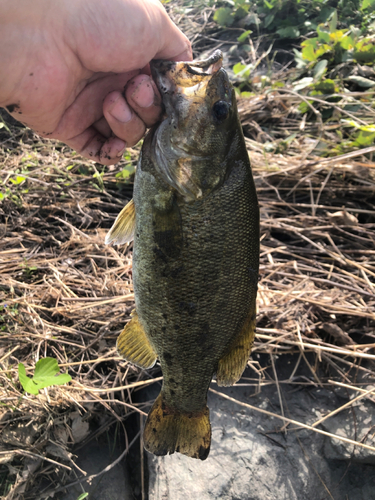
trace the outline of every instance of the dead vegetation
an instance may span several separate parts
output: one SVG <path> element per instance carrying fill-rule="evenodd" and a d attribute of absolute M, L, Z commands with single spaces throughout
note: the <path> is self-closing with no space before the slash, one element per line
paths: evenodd
<path fill-rule="evenodd" d="M 149 404 L 134 402 L 134 390 L 160 380 L 121 361 L 115 350 L 115 342 L 134 305 L 131 275 L 131 248 L 105 247 L 104 237 L 119 211 L 131 196 L 131 183 L 122 183 L 120 173 L 137 158 L 137 150 L 113 168 L 105 168 L 83 159 L 59 143 L 42 139 L 3 116 L 6 126 L 0 130 L 0 162 L 2 199 L 0 209 L 0 397 L 0 495 L 8 499 L 51 498 L 71 485 L 88 479 L 75 463 L 77 448 L 116 424 L 124 441 L 124 452 L 110 467 L 123 457 L 135 441 L 127 436 L 126 421 L 135 412 L 145 416 Z M 239 103 L 261 208 L 261 265 L 258 301 L 257 337 L 250 366 L 252 370 L 244 382 L 258 390 L 265 384 L 288 384 L 333 386 L 344 383 L 349 393 L 374 400 L 375 358 L 375 166 L 372 157 L 375 146 L 328 158 L 316 157 L 316 140 L 327 136 L 330 126 L 316 120 L 316 112 L 308 119 L 297 118 L 293 111 L 300 98 L 291 91 L 272 95 L 266 94 Z M 45 388 L 36 396 L 24 394 L 18 380 L 17 363 L 23 362 L 31 375 L 37 360 L 47 356 L 57 359 L 62 372 L 68 371 L 73 379 L 68 385 Z M 294 371 L 288 381 L 277 378 L 273 356 L 296 353 Z M 355 442 L 375 450 L 374 439 L 370 436 L 362 441 L 359 428 Z M 284 130 L 299 132 L 289 144 L 282 143 Z M 299 378 L 298 371 L 302 364 L 308 365 L 310 377 Z M 261 366 L 256 361 L 256 354 L 269 354 L 269 362 Z M 276 145 L 267 152 L 265 141 Z"/>

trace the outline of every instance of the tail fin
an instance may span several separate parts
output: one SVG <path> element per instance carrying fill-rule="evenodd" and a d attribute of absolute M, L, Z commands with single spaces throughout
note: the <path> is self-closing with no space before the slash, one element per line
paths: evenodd
<path fill-rule="evenodd" d="M 144 432 L 144 445 L 146 450 L 156 455 L 165 455 L 177 452 L 184 454 L 190 457 L 205 460 L 209 454 L 211 441 L 211 427 L 209 417 L 209 410 L 207 406 L 199 413 L 194 414 L 190 413 L 180 413 L 168 408 L 164 401 L 163 394 L 160 393 L 150 411 L 146 421 Z"/>

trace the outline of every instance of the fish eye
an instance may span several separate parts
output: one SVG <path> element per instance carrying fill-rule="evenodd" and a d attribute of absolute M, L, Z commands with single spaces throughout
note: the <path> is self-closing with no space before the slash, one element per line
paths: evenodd
<path fill-rule="evenodd" d="M 224 121 L 227 117 L 229 113 L 229 106 L 227 102 L 225 101 L 221 101 L 221 100 L 216 102 L 213 106 L 213 112 L 215 117 L 219 122 Z"/>

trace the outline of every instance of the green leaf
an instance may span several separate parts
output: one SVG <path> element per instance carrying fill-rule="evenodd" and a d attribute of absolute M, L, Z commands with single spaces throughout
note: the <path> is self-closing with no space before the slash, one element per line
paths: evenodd
<path fill-rule="evenodd" d="M 309 86 L 313 83 L 313 78 L 311 77 L 305 77 L 298 81 L 293 83 L 294 91 L 298 91 L 303 89 Z"/>
<path fill-rule="evenodd" d="M 359 62 L 370 63 L 375 62 L 375 46 L 369 38 L 364 38 L 355 45 L 355 49 L 353 55 L 354 59 Z"/>
<path fill-rule="evenodd" d="M 315 51 L 316 48 L 318 43 L 318 39 L 316 38 L 312 38 L 314 39 L 309 39 L 301 43 L 302 51 L 302 58 L 306 60 L 311 62 L 316 60 L 317 58 Z"/>
<path fill-rule="evenodd" d="M 88 497 L 89 493 L 87 492 L 83 493 L 76 499 L 79 500 L 83 500 Z"/>
<path fill-rule="evenodd" d="M 241 43 L 247 40 L 249 36 L 249 35 L 253 33 L 252 30 L 248 30 L 246 31 L 240 35 L 237 39 L 238 42 Z"/>
<path fill-rule="evenodd" d="M 352 75 L 348 77 L 347 80 L 354 83 L 363 88 L 370 88 L 374 86 L 375 86 L 375 81 L 356 75 Z"/>
<path fill-rule="evenodd" d="M 364 10 L 370 7 L 375 7 L 375 0 L 363 0 L 362 5 L 361 4 L 360 10 Z"/>
<path fill-rule="evenodd" d="M 337 20 L 338 22 L 337 14 L 337 10 L 335 10 L 332 15 L 331 19 L 329 23 L 329 28 L 331 33 L 333 33 L 337 28 Z"/>
<path fill-rule="evenodd" d="M 245 91 L 243 92 L 241 92 L 240 95 L 241 98 L 249 98 L 254 96 L 254 93 L 253 92 Z"/>
<path fill-rule="evenodd" d="M 289 27 L 277 29 L 276 33 L 282 38 L 296 38 L 300 36 L 300 32 L 296 27 L 288 26 Z"/>
<path fill-rule="evenodd" d="M 303 68 L 305 67 L 307 63 L 306 62 L 303 58 L 302 55 L 302 53 L 298 51 L 298 50 L 294 48 L 293 51 L 295 55 L 295 60 L 298 69 Z"/>
<path fill-rule="evenodd" d="M 328 79 L 324 79 L 315 84 L 314 85 L 314 91 L 315 91 L 321 95 L 322 94 L 331 94 L 337 92 L 339 92 L 339 87 L 335 84 L 334 80 Z"/>
<path fill-rule="evenodd" d="M 326 59 L 324 59 L 320 61 L 315 65 L 313 73 L 314 79 L 319 80 L 323 75 L 326 71 L 327 66 L 328 62 Z"/>
<path fill-rule="evenodd" d="M 348 50 L 354 47 L 355 43 L 353 38 L 349 35 L 343 37 L 340 43 L 342 48 L 346 50 Z"/>
<path fill-rule="evenodd" d="M 329 33 L 320 29 L 319 25 L 317 28 L 318 40 L 327 43 L 329 43 L 331 39 Z"/>
<path fill-rule="evenodd" d="M 360 131 L 358 135 L 355 140 L 356 143 L 360 146 L 364 147 L 372 145 L 374 142 L 375 137 L 375 133 Z"/>
<path fill-rule="evenodd" d="M 264 20 L 264 27 L 266 28 L 270 26 L 274 19 L 275 15 L 274 14 L 270 14 L 266 16 Z"/>
<path fill-rule="evenodd" d="M 11 179 L 13 178 L 8 179 L 14 184 L 17 185 L 21 183 L 25 180 L 26 180 L 26 177 L 22 176 L 17 176 L 16 179 Z"/>
<path fill-rule="evenodd" d="M 59 372 L 59 367 L 56 359 L 47 357 L 40 360 L 36 363 L 34 375 L 31 379 L 26 374 L 25 366 L 21 363 L 19 363 L 18 368 L 19 381 L 25 391 L 31 394 L 38 394 L 39 390 L 49 386 L 65 384 L 71 380 L 71 376 L 68 374 L 55 375 Z"/>
<path fill-rule="evenodd" d="M 221 26 L 229 26 L 234 23 L 234 19 L 232 15 L 232 9 L 228 7 L 222 7 L 217 10 L 216 11 L 213 17 L 214 20 Z"/>
<path fill-rule="evenodd" d="M 233 67 L 233 70 L 234 74 L 238 74 L 239 73 L 246 68 L 246 65 L 243 64 L 239 62 L 240 63 L 236 63 Z"/>
<path fill-rule="evenodd" d="M 233 66 L 233 71 L 235 75 L 239 77 L 243 77 L 245 79 L 249 77 L 250 73 L 253 68 L 253 65 L 251 64 L 245 65 L 241 63 L 238 63 Z"/>
<path fill-rule="evenodd" d="M 235 20 L 239 20 L 244 18 L 245 17 L 246 17 L 249 7 L 250 6 L 241 6 L 235 11 L 234 16 Z"/>

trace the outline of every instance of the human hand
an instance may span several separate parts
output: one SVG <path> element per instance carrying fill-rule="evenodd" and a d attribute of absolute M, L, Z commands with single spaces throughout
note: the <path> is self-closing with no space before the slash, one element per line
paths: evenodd
<path fill-rule="evenodd" d="M 144 134 L 146 128 L 157 122 L 161 112 L 161 98 L 150 75 L 148 64 L 152 59 L 191 60 L 191 49 L 189 41 L 171 21 L 158 0 L 32 0 L 6 0 L 0 8 L 0 106 L 6 107 L 13 116 L 43 136 L 61 140 L 84 156 L 107 165 L 118 162 L 126 147 L 136 144 Z"/>

